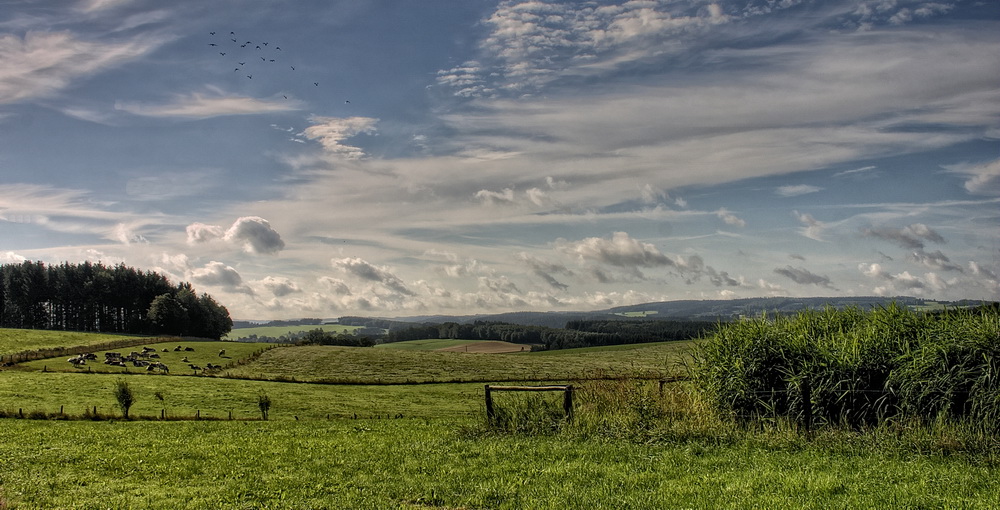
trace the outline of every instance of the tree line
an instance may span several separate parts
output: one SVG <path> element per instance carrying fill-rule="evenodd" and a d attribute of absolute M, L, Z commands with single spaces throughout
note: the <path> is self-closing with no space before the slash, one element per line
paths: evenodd
<path fill-rule="evenodd" d="M 390 329 L 385 338 L 386 342 L 433 339 L 495 340 L 534 345 L 536 349 L 544 350 L 692 339 L 700 337 L 714 330 L 718 323 L 702 321 L 605 320 L 568 321 L 565 328 L 513 324 L 501 322 L 479 321 L 463 324 L 452 322 L 437 324 L 429 323 Z"/>
<path fill-rule="evenodd" d="M 55 265 L 26 261 L 19 264 L 0 265 L 0 327 L 133 334 L 164 334 L 218 339 L 232 329 L 232 322 L 227 309 L 205 293 L 198 295 L 189 283 L 171 284 L 165 276 L 149 271 L 142 271 L 119 264 L 112 266 L 89 262 L 74 264 L 67 262 Z"/>

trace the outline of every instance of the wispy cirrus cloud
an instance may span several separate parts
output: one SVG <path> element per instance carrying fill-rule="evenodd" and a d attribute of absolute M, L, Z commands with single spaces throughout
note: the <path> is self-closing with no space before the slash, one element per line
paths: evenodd
<path fill-rule="evenodd" d="M 151 36 L 120 41 L 104 42 L 82 39 L 68 31 L 49 32 L 29 31 L 22 36 L 10 34 L 0 34 L 0 104 L 13 103 L 52 96 L 60 92 L 76 80 L 118 66 L 147 54 L 170 39 Z"/>
<path fill-rule="evenodd" d="M 221 116 L 238 115 L 255 115 L 269 113 L 294 111 L 302 108 L 302 103 L 293 99 L 261 99 L 245 96 L 225 95 L 220 89 L 212 89 L 211 94 L 195 93 L 176 96 L 173 101 L 160 104 L 120 101 L 115 104 L 115 109 L 136 115 L 154 117 L 201 119 Z"/>

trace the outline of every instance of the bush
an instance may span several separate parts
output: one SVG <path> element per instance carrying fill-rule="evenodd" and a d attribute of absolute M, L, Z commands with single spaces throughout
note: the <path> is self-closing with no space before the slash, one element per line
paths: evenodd
<path fill-rule="evenodd" d="M 113 391 L 115 397 L 118 405 L 122 412 L 125 419 L 129 419 L 129 411 L 135 400 L 135 396 L 129 384 L 123 379 L 117 379 L 114 386 Z"/>
<path fill-rule="evenodd" d="M 258 396 L 258 407 L 261 413 L 262 420 L 268 420 L 269 412 L 271 405 L 271 400 L 266 393 L 261 392 Z"/>
<path fill-rule="evenodd" d="M 941 417 L 981 420 L 996 429 L 1000 410 L 998 359 L 1000 355 L 1000 315 L 994 307 L 937 314 L 922 314 L 894 305 L 865 312 L 858 309 L 805 311 L 791 317 L 758 318 L 724 325 L 700 346 L 695 356 L 694 377 L 718 410 L 740 420 L 783 418 L 798 422 L 841 423 L 856 427 L 876 424 L 895 417 L 918 417 L 925 420 Z"/>

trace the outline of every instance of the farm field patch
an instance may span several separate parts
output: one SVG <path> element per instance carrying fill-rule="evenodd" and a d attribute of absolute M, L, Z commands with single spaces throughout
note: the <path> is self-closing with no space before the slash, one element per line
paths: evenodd
<path fill-rule="evenodd" d="M 159 418 L 163 411 L 168 418 L 193 418 L 198 412 L 201 418 L 228 419 L 230 411 L 234 419 L 259 419 L 257 397 L 264 392 L 272 401 L 269 419 L 273 421 L 304 419 L 391 417 L 467 417 L 479 411 L 483 401 L 483 384 L 381 385 L 333 385 L 241 380 L 202 376 L 118 375 L 91 373 L 53 373 L 0 371 L 0 410 L 13 417 L 21 409 L 25 415 L 37 412 L 53 415 L 62 409 L 64 413 L 77 417 L 96 408 L 97 414 L 110 417 L 121 417 L 112 392 L 115 381 L 121 379 L 127 381 L 136 395 L 136 401 L 130 413 L 133 417 Z"/>
<path fill-rule="evenodd" d="M 409 419 L 403 420 L 345 420 L 302 422 L 72 422 L 9 420 L 0 431 L 0 443 L 20 445 L 0 456 L 0 502 L 16 508 L 337 508 L 356 509 L 403 508 L 696 508 L 997 508 L 1000 504 L 996 467 L 968 462 L 963 456 L 933 456 L 858 450 L 842 453 L 802 441 L 781 448 L 762 448 L 752 440 L 730 444 L 692 443 L 646 445 L 623 441 L 568 441 L 560 437 L 486 436 L 464 433 L 466 421 Z"/>
<path fill-rule="evenodd" d="M 267 336 L 276 338 L 291 333 L 299 333 L 311 331 L 317 329 L 321 329 L 326 332 L 335 333 L 350 333 L 362 327 L 360 326 L 351 326 L 336 324 L 323 324 L 319 325 L 274 326 L 264 326 L 248 328 L 240 328 L 231 330 L 228 334 L 222 337 L 223 340 L 236 340 L 244 338 L 248 338 L 254 335 L 261 337 Z"/>
<path fill-rule="evenodd" d="M 66 348 L 81 346 L 96 345 L 135 338 L 140 339 L 145 337 L 133 335 L 75 332 L 4 328 L 0 328 L 0 355 L 8 355 L 25 351 L 41 349 Z"/>
<path fill-rule="evenodd" d="M 530 346 L 508 342 L 500 341 L 467 340 L 455 339 L 428 339 L 426 340 L 415 340 L 380 344 L 375 347 L 386 349 L 421 350 L 491 354 L 496 354 L 520 352 L 530 352 Z"/>
<path fill-rule="evenodd" d="M 149 342 L 136 347 L 95 351 L 96 359 L 77 366 L 67 361 L 66 357 L 43 359 L 18 364 L 18 370 L 37 371 L 120 373 L 140 373 L 147 372 L 146 367 L 138 367 L 131 363 L 125 363 L 124 367 L 105 364 L 105 353 L 112 352 L 127 355 L 131 352 L 140 352 L 144 346 L 150 348 L 155 356 L 141 358 L 146 361 L 158 361 L 168 366 L 170 375 L 201 373 L 188 366 L 192 364 L 205 369 L 209 364 L 225 366 L 245 358 L 262 349 L 272 348 L 274 344 L 211 341 L 198 341 L 173 338 L 165 341 L 159 338 L 151 338 Z M 160 369 L 155 373 L 163 373 Z"/>
<path fill-rule="evenodd" d="M 543 356 L 530 353 L 479 355 L 469 353 L 376 348 L 361 348 L 326 346 L 303 346 L 269 350 L 252 363 L 229 370 L 232 376 L 262 379 L 290 379 L 302 381 L 374 384 L 393 383 L 531 380 L 565 380 L 620 376 L 658 378 L 682 373 L 684 350 L 672 345 L 659 345 L 646 348 L 630 350 L 625 354 L 615 351 L 582 352 L 577 355 Z"/>

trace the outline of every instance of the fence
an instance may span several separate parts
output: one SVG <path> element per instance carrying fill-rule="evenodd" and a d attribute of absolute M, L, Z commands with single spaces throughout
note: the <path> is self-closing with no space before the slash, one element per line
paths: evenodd
<path fill-rule="evenodd" d="M 567 420 L 571 420 L 573 413 L 573 385 L 527 386 L 495 386 L 487 384 L 485 387 L 485 395 L 486 415 L 489 423 L 494 423 L 496 416 L 492 396 L 492 391 L 535 392 L 560 391 L 564 392 L 563 407 Z"/>

